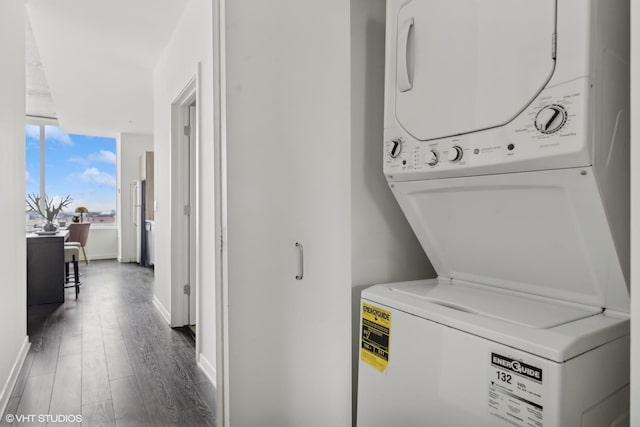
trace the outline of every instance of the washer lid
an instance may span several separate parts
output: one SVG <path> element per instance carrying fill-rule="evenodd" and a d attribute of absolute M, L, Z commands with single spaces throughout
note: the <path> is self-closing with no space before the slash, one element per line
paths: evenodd
<path fill-rule="evenodd" d="M 392 190 L 410 224 L 439 276 L 597 307 L 629 312 L 629 294 L 593 173 L 592 168 L 583 168 L 392 183 Z"/>
<path fill-rule="evenodd" d="M 498 290 L 493 288 L 454 282 L 443 282 L 429 289 L 412 287 L 411 292 L 433 303 L 461 311 L 499 320 L 534 329 L 548 329 L 601 313 L 603 309 L 534 296 L 528 296 L 518 293 Z M 397 291 L 404 292 L 403 288 L 398 288 Z"/>
<path fill-rule="evenodd" d="M 629 317 L 608 312 L 598 314 L 595 310 L 559 303 L 551 302 L 546 306 L 535 305 L 531 307 L 529 301 L 533 298 L 521 298 L 514 300 L 503 300 L 500 296 L 504 292 L 487 292 L 485 296 L 478 298 L 478 294 L 471 295 L 466 301 L 471 306 L 469 310 L 462 310 L 458 306 L 465 304 L 462 294 L 466 295 L 468 288 L 457 293 L 433 293 L 439 288 L 454 288 L 450 280 L 436 279 L 375 285 L 362 291 L 362 299 L 395 310 L 471 334 L 561 363 L 600 346 L 629 335 Z M 509 307 L 504 307 L 496 312 L 494 308 L 489 307 L 491 298 Z M 434 294 L 439 299 L 453 300 L 457 307 L 432 301 Z M 395 313 L 391 315 L 391 335 L 397 328 L 394 324 Z M 544 317 L 552 317 L 556 319 L 543 326 Z M 537 320 L 531 310 L 540 310 Z M 489 315 L 483 315 L 487 310 Z"/>
<path fill-rule="evenodd" d="M 389 40 L 392 61 L 395 57 L 396 117 L 405 130 L 417 139 L 426 140 L 461 134 L 502 125 L 510 121 L 522 111 L 544 87 L 551 77 L 555 66 L 554 38 L 556 23 L 556 0 L 438 0 L 422 1 L 412 0 L 397 12 L 396 40 Z"/>

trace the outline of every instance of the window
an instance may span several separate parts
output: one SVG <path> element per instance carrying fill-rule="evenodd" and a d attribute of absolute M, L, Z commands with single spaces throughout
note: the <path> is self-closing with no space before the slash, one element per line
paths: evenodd
<path fill-rule="evenodd" d="M 112 138 L 70 134 L 65 134 L 58 126 L 39 124 L 29 124 L 26 128 L 26 188 L 27 194 L 45 195 L 50 198 L 60 199 L 70 195 L 74 202 L 59 214 L 58 220 L 71 222 L 74 216 L 78 216 L 74 209 L 81 206 L 88 208 L 88 213 L 83 214 L 83 221 L 101 225 L 115 225 L 116 217 L 116 141 Z M 37 214 L 27 213 L 27 226 L 41 223 L 42 219 Z"/>

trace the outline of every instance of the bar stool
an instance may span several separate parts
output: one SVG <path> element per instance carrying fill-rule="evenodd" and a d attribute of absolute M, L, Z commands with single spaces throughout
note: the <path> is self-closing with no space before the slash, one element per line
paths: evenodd
<path fill-rule="evenodd" d="M 79 265 L 78 261 L 80 256 L 80 246 L 72 245 L 65 245 L 64 249 L 65 269 L 65 288 L 75 287 L 76 300 L 80 291 L 79 270 Z M 73 264 L 74 276 L 74 280 L 73 284 L 69 284 L 70 282 L 70 275 L 69 277 L 70 269 L 70 264 Z"/>
<path fill-rule="evenodd" d="M 85 263 L 88 264 L 89 260 L 87 256 L 85 247 L 88 239 L 91 223 L 73 223 L 68 225 L 69 234 L 69 238 L 65 245 L 79 245 L 83 252 Z"/>

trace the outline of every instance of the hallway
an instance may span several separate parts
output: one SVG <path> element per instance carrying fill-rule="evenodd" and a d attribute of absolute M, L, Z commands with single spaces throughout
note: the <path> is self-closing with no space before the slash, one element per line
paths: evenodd
<path fill-rule="evenodd" d="M 171 329 L 157 312 L 153 304 L 153 271 L 133 264 L 121 264 L 115 261 L 95 261 L 80 266 L 82 286 L 77 302 L 72 288 L 66 290 L 66 303 L 59 305 L 54 304 L 28 307 L 28 331 L 31 347 L 1 425 L 46 425 L 38 422 L 31 424 L 24 422 L 8 424 L 6 415 L 32 415 L 51 414 L 50 425 L 68 425 L 60 422 L 64 416 L 82 415 L 83 426 L 109 425 L 126 426 L 215 426 L 215 389 L 196 363 L 193 339 L 181 332 Z"/>

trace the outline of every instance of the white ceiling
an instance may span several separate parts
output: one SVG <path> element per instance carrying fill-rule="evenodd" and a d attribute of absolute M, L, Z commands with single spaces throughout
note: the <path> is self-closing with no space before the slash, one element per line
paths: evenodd
<path fill-rule="evenodd" d="M 116 136 L 120 133 L 153 133 L 153 69 L 189 0 L 26 0 L 26 8 L 35 43 L 31 46 L 27 36 L 27 114 L 56 116 L 65 132 L 104 136 Z M 51 99 L 47 99 L 47 82 Z M 38 51 L 41 62 L 38 66 Z"/>

